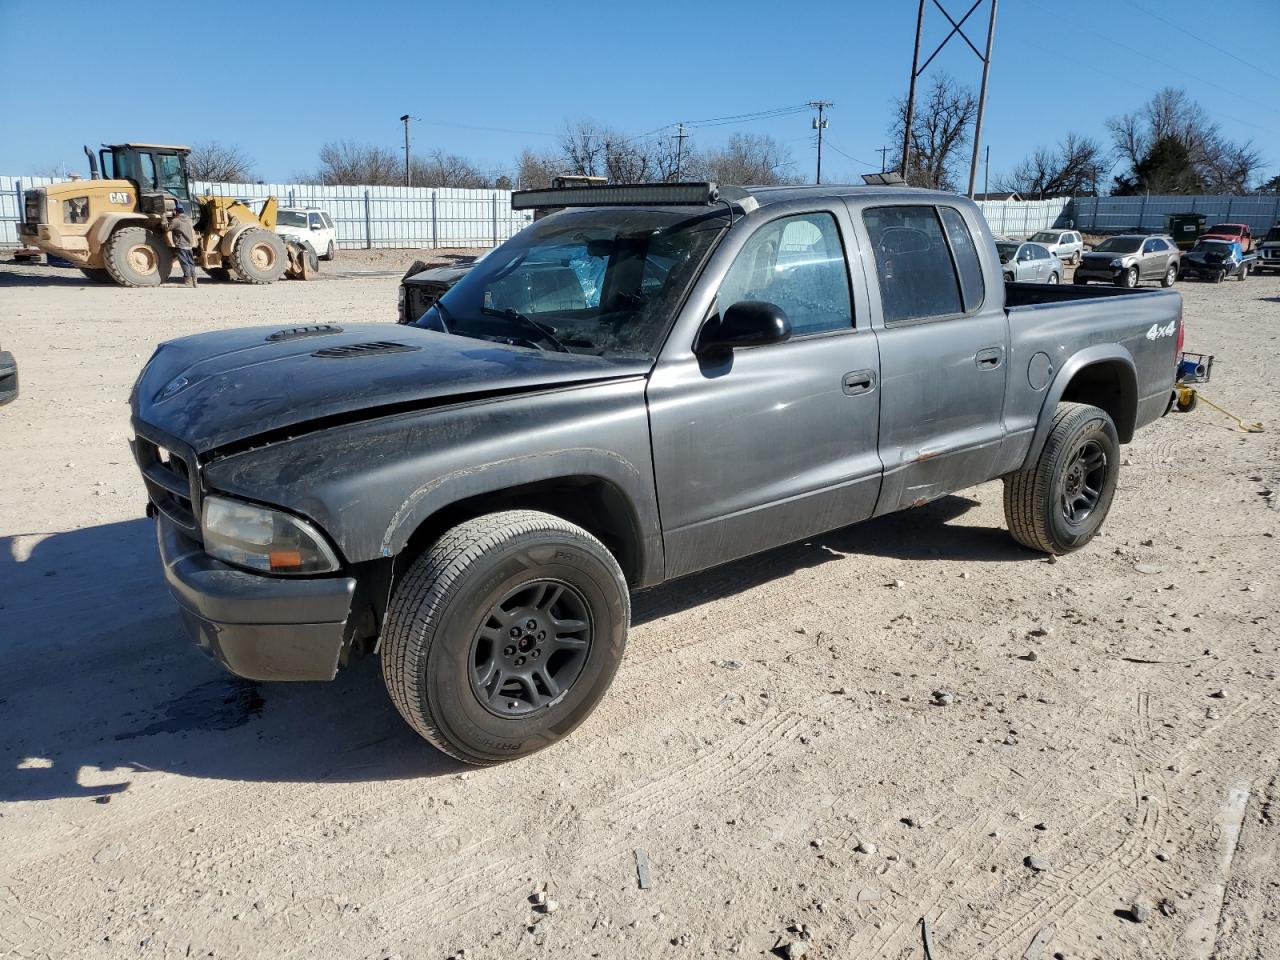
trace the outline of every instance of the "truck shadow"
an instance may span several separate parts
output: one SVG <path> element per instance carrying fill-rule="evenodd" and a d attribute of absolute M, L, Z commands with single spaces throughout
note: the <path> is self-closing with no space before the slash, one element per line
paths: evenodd
<path fill-rule="evenodd" d="M 198 778 L 275 782 L 351 782 L 433 777 L 460 772 L 463 767 L 423 742 L 400 718 L 386 697 L 375 658 L 353 662 L 332 683 L 258 684 L 232 677 L 198 651 L 185 634 L 163 581 L 151 522 L 141 518 L 68 532 L 0 537 L 0 713 L 0 802 L 65 797 L 106 798 L 129 789 L 134 773 L 161 770 Z M 633 621 L 640 624 L 852 554 L 874 554 L 914 560 L 1015 560 L 1035 557 L 1013 544 L 1004 531 L 948 524 L 976 502 L 949 496 L 913 512 L 870 521 L 685 578 L 636 595 Z"/>
<path fill-rule="evenodd" d="M 39 266 L 17 265 L 17 269 L 25 272 L 15 272 L 8 270 L 0 271 L 0 287 L 34 287 L 57 286 L 95 287 L 104 286 L 83 276 L 79 271 Z"/>

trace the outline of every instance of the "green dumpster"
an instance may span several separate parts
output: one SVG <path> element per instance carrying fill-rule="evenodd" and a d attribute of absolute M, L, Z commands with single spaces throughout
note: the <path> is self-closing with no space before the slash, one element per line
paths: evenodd
<path fill-rule="evenodd" d="M 1177 213 L 1166 216 L 1166 233 L 1174 239 L 1177 246 L 1181 249 L 1191 249 L 1206 227 L 1206 215 L 1194 213 Z"/>

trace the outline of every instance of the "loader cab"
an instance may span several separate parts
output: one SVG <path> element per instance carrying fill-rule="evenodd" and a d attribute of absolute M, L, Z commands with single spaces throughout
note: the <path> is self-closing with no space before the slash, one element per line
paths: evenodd
<path fill-rule="evenodd" d="M 150 195 L 162 198 L 166 195 L 185 201 L 191 200 L 187 161 L 190 149 L 184 146 L 128 143 L 115 145 L 104 145 L 98 154 L 104 179 L 122 179 L 131 181 L 137 186 L 140 199 Z"/>

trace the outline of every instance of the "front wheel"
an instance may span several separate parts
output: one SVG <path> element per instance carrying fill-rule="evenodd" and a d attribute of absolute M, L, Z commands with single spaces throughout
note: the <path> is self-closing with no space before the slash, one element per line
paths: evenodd
<path fill-rule="evenodd" d="M 236 239 L 229 259 L 231 268 L 241 280 L 254 284 L 272 283 L 282 278 L 288 263 L 284 243 L 277 234 L 258 227 L 252 227 L 243 231 Z"/>
<path fill-rule="evenodd" d="M 1139 269 L 1135 266 L 1127 269 L 1116 282 L 1118 286 L 1131 289 L 1137 287 L 1139 280 Z"/>
<path fill-rule="evenodd" d="M 1050 274 L 1047 283 L 1051 285 L 1056 285 L 1060 282 L 1059 275 L 1055 272 Z"/>
<path fill-rule="evenodd" d="M 1029 548 L 1051 554 L 1067 553 L 1086 545 L 1098 531 L 1108 512 L 1116 490 L 1119 468 L 1119 440 L 1112 418 L 1098 407 L 1076 403 L 1060 403 L 1057 408 L 1045 445 L 1034 465 L 1004 478 L 1004 505 L 1007 524 L 1014 539 Z"/>
<path fill-rule="evenodd" d="M 412 728 L 443 752 L 470 764 L 490 764 L 532 753 L 564 738 L 594 710 L 613 679 L 625 649 L 630 613 L 628 587 L 615 557 L 589 532 L 552 514 L 516 509 L 482 516 L 455 526 L 413 562 L 394 593 L 386 618 L 381 651 L 382 673 L 392 701 Z"/>
<path fill-rule="evenodd" d="M 1161 281 L 1161 285 L 1166 288 L 1173 286 L 1178 277 L 1178 269 L 1176 265 L 1170 265 Z"/>
<path fill-rule="evenodd" d="M 1248 278 L 1250 271 L 1250 266 L 1247 264 L 1243 264 L 1240 269 L 1238 276 L 1239 281 L 1243 281 Z"/>

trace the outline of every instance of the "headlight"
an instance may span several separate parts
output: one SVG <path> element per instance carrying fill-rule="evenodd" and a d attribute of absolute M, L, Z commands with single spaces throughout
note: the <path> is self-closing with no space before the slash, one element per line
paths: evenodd
<path fill-rule="evenodd" d="M 1109 265 L 1113 268 L 1119 268 L 1124 266 L 1123 259 L 1117 258 L 1111 260 Z"/>
<path fill-rule="evenodd" d="M 210 496 L 204 499 L 203 516 L 204 550 L 214 558 L 248 569 L 276 574 L 312 574 L 334 572 L 340 567 L 337 557 L 319 532 L 306 521 L 283 512 L 217 496 Z"/>

